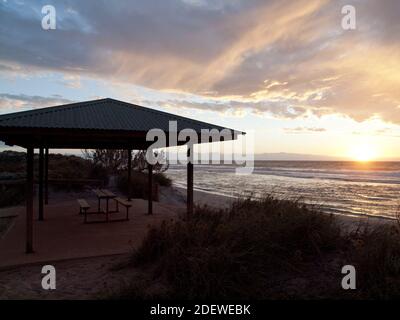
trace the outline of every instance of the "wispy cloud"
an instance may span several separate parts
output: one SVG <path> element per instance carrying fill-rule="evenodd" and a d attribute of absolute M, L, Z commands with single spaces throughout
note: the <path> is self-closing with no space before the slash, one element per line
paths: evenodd
<path fill-rule="evenodd" d="M 326 130 L 325 128 L 311 127 L 295 127 L 293 128 L 284 128 L 284 132 L 292 134 L 296 134 L 313 133 L 318 133 L 325 132 Z"/>
<path fill-rule="evenodd" d="M 57 95 L 49 97 L 37 96 L 33 96 L 22 94 L 12 94 L 0 93 L 0 109 L 11 109 L 9 108 L 17 109 L 16 112 L 19 109 L 38 108 L 53 106 L 61 104 L 71 103 L 74 102 L 68 99 L 65 99 Z"/>

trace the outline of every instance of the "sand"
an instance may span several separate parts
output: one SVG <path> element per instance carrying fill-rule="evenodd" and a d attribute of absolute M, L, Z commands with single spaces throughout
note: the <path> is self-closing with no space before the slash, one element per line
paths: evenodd
<path fill-rule="evenodd" d="M 77 259 L 51 263 L 56 269 L 56 290 L 44 290 L 41 285 L 43 275 L 41 273 L 42 264 L 23 266 L 10 270 L 0 272 L 0 299 L 100 299 L 111 293 L 117 288 L 127 283 L 136 276 L 140 276 L 140 272 L 132 268 L 117 268 L 118 265 L 126 263 L 129 255 L 116 255 L 110 256 L 81 259 Z"/>
<path fill-rule="evenodd" d="M 194 190 L 194 201 L 196 205 L 213 207 L 215 208 L 224 209 L 229 208 L 232 203 L 236 200 L 236 198 L 222 195 L 215 194 L 203 191 Z M 185 204 L 186 200 L 186 190 L 187 189 L 175 186 L 171 188 L 162 188 L 161 191 L 162 195 L 161 201 L 176 205 L 177 204 Z"/>

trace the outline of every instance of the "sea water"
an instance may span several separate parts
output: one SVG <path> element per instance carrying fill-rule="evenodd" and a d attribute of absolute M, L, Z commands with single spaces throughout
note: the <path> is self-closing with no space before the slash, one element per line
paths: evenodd
<path fill-rule="evenodd" d="M 396 217 L 400 210 L 400 162 L 364 162 L 328 161 L 256 161 L 254 170 L 251 175 L 236 175 L 234 166 L 226 165 L 194 165 L 194 188 L 201 191 L 230 196 L 246 196 L 260 197 L 271 195 L 281 199 L 299 200 L 305 203 L 315 205 L 325 212 L 350 215 L 367 215 L 389 217 Z M 174 182 L 176 186 L 186 187 L 186 171 L 184 166 L 175 165 L 170 167 L 166 173 Z"/>

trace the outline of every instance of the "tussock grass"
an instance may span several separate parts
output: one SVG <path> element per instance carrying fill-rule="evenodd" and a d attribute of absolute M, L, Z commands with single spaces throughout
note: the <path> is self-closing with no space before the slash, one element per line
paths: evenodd
<path fill-rule="evenodd" d="M 350 235 L 352 246 L 348 253 L 349 257 L 348 259 L 353 261 L 357 271 L 358 297 L 365 299 L 400 299 L 400 229 L 398 224 L 391 224 L 389 225 L 381 225 L 374 227 L 368 226 L 357 231 Z"/>
<path fill-rule="evenodd" d="M 17 184 L 13 185 L 0 185 L 0 208 L 17 205 L 22 203 L 25 199 L 25 185 L 23 184 Z"/>
<path fill-rule="evenodd" d="M 148 173 L 144 172 L 134 171 L 133 170 L 131 178 L 131 195 L 135 198 L 139 198 L 148 199 Z M 128 194 L 129 184 L 127 171 L 120 171 L 117 177 L 117 186 L 120 192 L 125 193 L 123 194 Z M 172 183 L 172 181 L 162 173 L 154 173 L 153 175 L 154 183 L 157 183 L 162 186 L 170 186 Z M 158 199 L 158 195 L 156 193 L 154 188 L 153 199 Z"/>
<path fill-rule="evenodd" d="M 270 196 L 261 200 L 243 199 L 238 201 L 228 210 L 217 210 L 206 207 L 197 208 L 192 216 L 183 216 L 181 220 L 164 222 L 160 226 L 151 228 L 141 246 L 132 254 L 132 265 L 148 274 L 144 280 L 125 286 L 115 295 L 125 298 L 142 299 L 165 298 L 188 299 L 388 299 L 400 297 L 400 238 L 399 225 L 363 226 L 349 233 L 342 231 L 338 217 L 322 213 L 316 208 L 306 206 L 297 201 L 277 200 Z M 357 273 L 357 290 L 342 290 L 341 281 L 344 276 L 341 272 L 342 267 L 348 264 L 355 265 Z M 157 284 L 161 291 L 152 289 Z"/>
<path fill-rule="evenodd" d="M 296 296 L 296 289 L 285 292 L 279 289 L 282 281 L 290 281 L 303 278 L 305 272 L 309 272 L 311 267 L 317 273 L 322 256 L 343 245 L 339 226 L 333 217 L 321 214 L 295 202 L 277 200 L 271 197 L 260 200 L 241 200 L 234 204 L 230 210 L 218 211 L 205 207 L 197 209 L 193 216 L 185 216 L 182 220 L 174 222 L 165 222 L 159 227 L 150 229 L 148 234 L 142 245 L 134 254 L 132 259 L 135 266 L 151 268 L 152 278 L 164 281 L 170 289 L 169 297 L 190 299 L 194 298 L 237 299 L 278 297 L 291 298 Z"/>
<path fill-rule="evenodd" d="M 0 217 L 0 240 L 4 232 L 6 232 L 9 227 L 9 226 L 15 218 L 13 217 Z"/>

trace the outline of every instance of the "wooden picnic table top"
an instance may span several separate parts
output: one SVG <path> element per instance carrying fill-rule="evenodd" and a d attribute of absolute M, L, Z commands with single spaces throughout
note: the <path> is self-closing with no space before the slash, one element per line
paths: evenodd
<path fill-rule="evenodd" d="M 106 189 L 93 189 L 93 191 L 99 199 L 100 198 L 114 198 L 117 196 L 114 193 Z"/>

